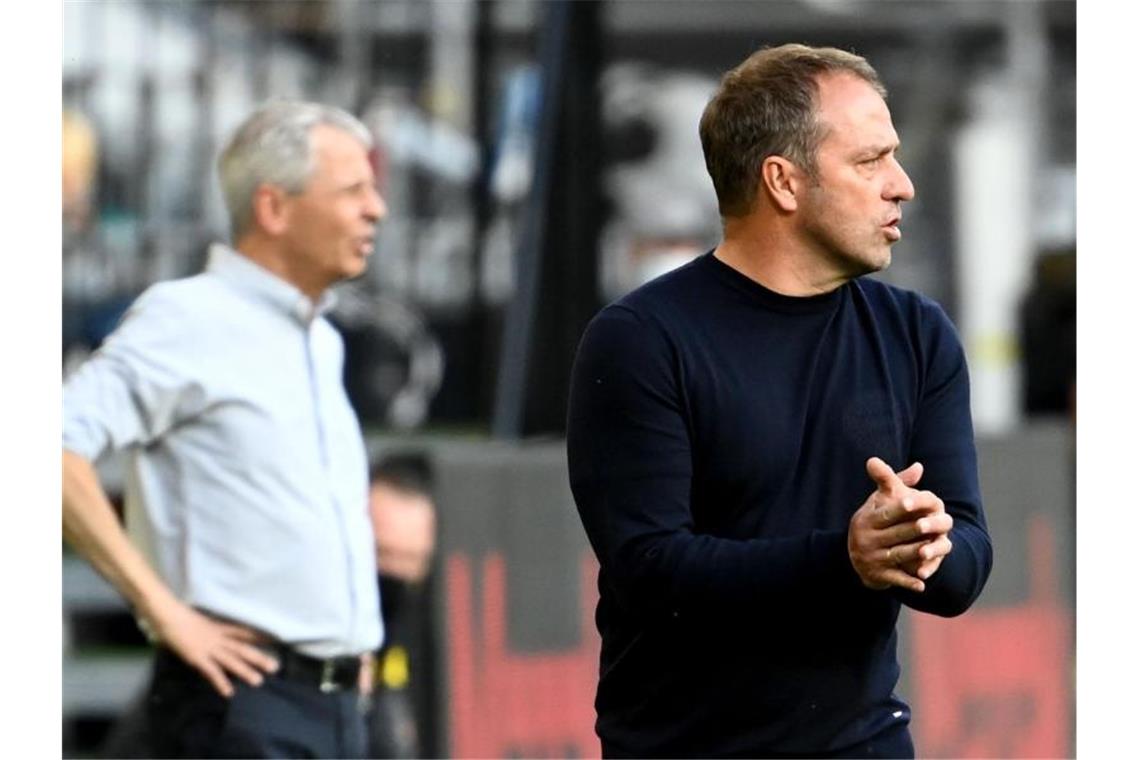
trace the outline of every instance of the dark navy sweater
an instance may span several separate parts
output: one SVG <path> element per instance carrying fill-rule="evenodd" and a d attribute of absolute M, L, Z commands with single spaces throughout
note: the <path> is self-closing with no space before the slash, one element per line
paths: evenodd
<path fill-rule="evenodd" d="M 603 638 L 596 727 L 608 753 L 646 756 L 819 755 L 852 749 L 909 720 L 909 708 L 893 692 L 899 675 L 895 627 L 900 603 L 940 616 L 959 615 L 977 598 L 991 570 L 992 554 L 980 500 L 965 358 L 954 327 L 937 304 L 922 296 L 863 277 L 824 295 L 782 297 L 708 254 L 643 286 L 602 310 L 586 328 L 573 370 L 568 419 L 568 452 L 571 486 L 588 538 L 601 563 L 597 624 Z M 845 545 L 849 518 L 876 488 L 864 469 L 870 456 L 879 456 L 898 471 L 916 460 L 926 465 L 919 487 L 937 493 L 954 519 L 953 548 L 922 593 L 864 588 L 850 563 Z"/>

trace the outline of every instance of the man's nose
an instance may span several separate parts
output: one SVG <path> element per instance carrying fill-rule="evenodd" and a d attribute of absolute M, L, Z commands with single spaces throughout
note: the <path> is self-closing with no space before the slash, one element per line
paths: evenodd
<path fill-rule="evenodd" d="M 915 188 L 909 177 L 897 160 L 893 162 L 895 170 L 893 175 L 884 188 L 885 199 L 898 202 L 901 201 L 909 201 L 913 199 L 915 195 Z"/>
<path fill-rule="evenodd" d="M 366 217 L 371 221 L 375 223 L 386 217 L 388 212 L 388 208 L 383 198 L 375 188 L 368 195 L 368 200 L 366 204 L 364 212 Z"/>

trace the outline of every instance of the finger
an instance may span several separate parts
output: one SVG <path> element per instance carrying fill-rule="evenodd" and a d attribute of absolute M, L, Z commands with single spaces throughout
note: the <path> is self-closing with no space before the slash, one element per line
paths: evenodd
<path fill-rule="evenodd" d="M 196 669 L 201 673 L 219 694 L 226 698 L 232 697 L 234 690 L 232 685 L 221 668 L 211 660 L 208 659 L 200 664 L 195 664 Z"/>
<path fill-rule="evenodd" d="M 263 675 L 248 663 L 236 652 L 221 648 L 215 655 L 215 659 L 225 671 L 234 675 L 252 686 L 260 686 L 264 680 Z"/>
<path fill-rule="evenodd" d="M 929 511 L 943 513 L 945 512 L 945 505 L 942 499 L 932 492 L 927 490 L 923 490 L 916 493 L 916 506 Z"/>
<path fill-rule="evenodd" d="M 886 548 L 880 555 L 883 566 L 890 568 L 901 567 L 905 569 L 908 566 L 916 566 L 922 562 L 921 550 L 929 544 L 928 539 L 909 543 L 897 544 Z"/>
<path fill-rule="evenodd" d="M 947 536 L 943 535 L 934 540 L 926 542 L 920 546 L 916 554 L 917 559 L 924 562 L 947 556 L 951 551 L 954 546 Z"/>
<path fill-rule="evenodd" d="M 279 666 L 278 660 L 257 645 L 265 643 L 265 636 L 242 625 L 222 623 L 218 625 L 229 649 L 245 660 L 261 670 L 267 672 L 276 672 Z"/>
<path fill-rule="evenodd" d="M 923 592 L 925 588 L 924 581 L 908 573 L 901 569 L 891 569 L 885 571 L 879 576 L 883 581 L 895 586 L 913 591 L 917 593 Z"/>
<path fill-rule="evenodd" d="M 901 501 L 908 516 L 913 519 L 925 514 L 945 513 L 945 504 L 937 495 L 930 491 L 924 491 L 910 490 Z"/>
<path fill-rule="evenodd" d="M 924 466 L 919 462 L 915 462 L 905 469 L 897 473 L 899 480 L 906 486 L 912 488 L 918 483 L 924 473 Z"/>
<path fill-rule="evenodd" d="M 874 545 L 885 547 L 911 543 L 918 539 L 925 538 L 929 541 L 931 536 L 948 532 L 953 522 L 948 515 L 943 514 L 929 516 L 899 522 L 885 527 L 874 534 Z"/>
<path fill-rule="evenodd" d="M 952 529 L 953 525 L 953 519 L 951 515 L 941 512 L 922 517 L 914 521 L 915 528 L 918 535 L 930 537 L 931 536 L 944 535 Z"/>
<path fill-rule="evenodd" d="M 952 544 L 950 540 L 944 536 L 940 536 L 937 540 L 918 543 L 919 549 L 915 554 L 915 558 L 903 563 L 903 567 L 914 576 L 924 579 L 930 578 L 938 569 L 943 559 L 951 552 Z"/>
<path fill-rule="evenodd" d="M 261 671 L 268 673 L 272 673 L 278 670 L 279 664 L 276 658 L 256 646 L 244 644 L 235 644 L 233 651 L 247 663 Z"/>
<path fill-rule="evenodd" d="M 896 504 L 887 504 L 879 509 L 876 528 L 884 529 L 909 522 L 916 522 L 921 519 L 923 515 L 945 515 L 945 506 L 943 501 L 930 491 L 916 491 L 908 489 L 908 493 L 901 498 Z M 921 533 L 925 534 L 939 532 L 939 523 L 922 523 Z"/>
<path fill-rule="evenodd" d="M 899 479 L 892 468 L 883 460 L 878 457 L 870 457 L 866 463 L 866 471 L 868 475 L 882 491 L 889 492 L 904 485 Z"/>
<path fill-rule="evenodd" d="M 215 623 L 226 637 L 232 639 L 237 639 L 244 642 L 253 643 L 257 643 L 263 641 L 265 637 L 259 634 L 245 626 L 238 625 L 227 623 Z"/>
<path fill-rule="evenodd" d="M 940 566 L 944 557 L 940 556 L 919 566 L 914 575 L 924 580 L 926 580 L 933 576 Z"/>
<path fill-rule="evenodd" d="M 907 489 L 908 493 L 904 494 L 897 502 L 889 501 L 876 509 L 874 522 L 875 528 L 885 529 L 912 519 L 912 513 L 915 509 L 916 502 L 915 497 L 916 492 Z"/>

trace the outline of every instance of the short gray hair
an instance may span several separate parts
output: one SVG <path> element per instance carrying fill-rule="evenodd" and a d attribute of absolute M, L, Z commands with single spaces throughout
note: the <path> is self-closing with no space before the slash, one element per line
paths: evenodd
<path fill-rule="evenodd" d="M 276 100 L 261 106 L 238 127 L 218 158 L 218 171 L 223 197 L 231 219 L 231 229 L 235 239 L 247 231 L 252 221 L 252 201 L 255 190 L 262 184 L 272 184 L 290 193 L 302 193 L 314 169 L 311 145 L 311 130 L 318 125 L 327 125 L 343 130 L 358 140 L 368 149 L 373 148 L 372 134 L 358 119 L 342 109 L 317 103 L 291 100 Z"/>

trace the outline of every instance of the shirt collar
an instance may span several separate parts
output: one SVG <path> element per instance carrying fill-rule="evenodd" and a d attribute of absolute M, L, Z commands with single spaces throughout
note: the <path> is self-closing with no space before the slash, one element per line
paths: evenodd
<path fill-rule="evenodd" d="M 232 284 L 244 292 L 262 298 L 281 311 L 288 314 L 303 324 L 307 324 L 317 317 L 323 315 L 332 309 L 336 302 L 336 296 L 330 291 L 325 291 L 315 306 L 311 300 L 297 288 L 244 255 L 221 243 L 215 243 L 210 246 L 206 270 Z"/>

